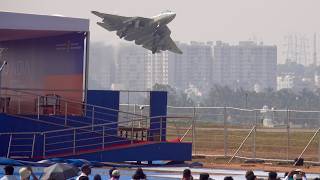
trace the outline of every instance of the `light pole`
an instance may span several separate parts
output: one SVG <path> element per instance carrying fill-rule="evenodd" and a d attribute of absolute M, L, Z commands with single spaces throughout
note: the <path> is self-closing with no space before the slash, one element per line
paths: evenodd
<path fill-rule="evenodd" d="M 246 91 L 245 96 L 245 107 L 248 108 L 248 93 Z"/>
<path fill-rule="evenodd" d="M 143 114 L 143 110 L 145 106 L 144 105 L 140 105 L 139 107 L 140 111 L 140 115 L 142 120 Z M 141 120 L 139 122 L 139 129 L 141 126 Z"/>
<path fill-rule="evenodd" d="M 1 88 L 1 80 L 2 76 L 1 75 L 4 68 L 7 64 L 7 61 L 3 61 L 3 62 L 0 68 L 0 90 Z"/>

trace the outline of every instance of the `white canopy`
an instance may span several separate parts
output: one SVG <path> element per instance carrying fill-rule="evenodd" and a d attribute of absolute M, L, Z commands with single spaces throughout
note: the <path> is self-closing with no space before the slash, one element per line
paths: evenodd
<path fill-rule="evenodd" d="M 73 32 L 89 32 L 89 19 L 74 18 L 57 16 L 39 15 L 31 14 L 27 14 L 7 12 L 0 12 L 0 41 L 19 39 L 33 38 L 38 37 L 50 36 L 68 33 Z"/>

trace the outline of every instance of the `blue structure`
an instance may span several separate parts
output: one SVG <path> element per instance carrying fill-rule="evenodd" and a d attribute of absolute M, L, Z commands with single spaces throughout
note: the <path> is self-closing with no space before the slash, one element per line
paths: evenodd
<path fill-rule="evenodd" d="M 166 92 L 150 92 L 151 99 L 157 100 L 158 98 L 163 100 L 156 103 L 155 108 L 151 102 L 150 112 L 155 114 L 156 118 L 150 118 L 150 130 L 145 133 L 149 135 L 146 138 L 134 139 L 119 136 L 118 126 L 119 98 L 119 91 L 88 91 L 88 102 L 100 105 L 98 106 L 88 106 L 86 116 L 78 116 L 68 117 L 70 127 L 66 127 L 61 120 L 63 116 L 47 116 L 43 115 L 38 118 L 34 115 L 14 115 L 3 113 L 0 114 L 0 120 L 2 125 L 0 129 L 1 134 L 0 139 L 2 146 L 0 150 L 0 156 L 22 159 L 32 159 L 37 160 L 41 159 L 58 157 L 71 158 L 80 158 L 89 160 L 118 162 L 123 161 L 142 161 L 165 160 L 171 160 L 182 161 L 191 159 L 191 143 L 171 142 L 166 142 L 166 113 L 166 107 L 162 104 L 166 102 Z M 97 110 L 92 111 L 93 107 L 98 108 L 103 105 L 106 108 L 103 114 L 94 116 L 99 119 L 107 119 L 111 122 L 105 123 L 97 121 L 92 126 L 82 126 L 83 122 L 91 123 L 92 112 L 98 112 Z M 160 140 L 158 134 L 162 134 Z M 22 126 L 18 125 L 25 124 Z"/>
<path fill-rule="evenodd" d="M 191 160 L 191 143 L 167 141 L 167 93 L 160 91 L 150 91 L 150 111 L 148 116 L 120 111 L 119 107 L 120 97 L 120 91 L 100 91 L 87 89 L 87 71 L 88 57 L 82 59 L 84 54 L 88 55 L 89 43 L 89 21 L 83 19 L 19 14 L 11 13 L 0 13 L 0 42 L 0 48 L 9 49 L 6 59 L 11 65 L 7 70 L 7 74 L 16 69 L 9 69 L 20 65 L 17 60 L 24 53 L 31 62 L 25 62 L 35 65 L 37 69 L 28 69 L 28 65 L 24 66 L 25 76 L 10 76 L 10 81 L 3 76 L 1 77 L 0 92 L 0 139 L 1 143 L 0 156 L 11 158 L 29 160 L 36 160 L 59 157 L 66 158 L 80 158 L 89 160 L 118 162 L 122 161 Z M 29 43 L 28 47 L 24 47 L 22 42 L 18 47 L 14 41 L 24 41 L 25 38 Z M 45 71 L 42 69 L 47 69 L 46 56 L 50 56 L 50 70 Z M 26 24 L 7 23 L 16 19 L 21 19 L 17 22 L 30 22 Z M 135 126 L 136 122 L 141 123 L 149 122 L 143 126 Z M 11 36 L 1 36 L 3 32 Z M 60 60 L 53 61 L 54 57 Z M 85 80 L 81 81 L 84 74 Z"/>

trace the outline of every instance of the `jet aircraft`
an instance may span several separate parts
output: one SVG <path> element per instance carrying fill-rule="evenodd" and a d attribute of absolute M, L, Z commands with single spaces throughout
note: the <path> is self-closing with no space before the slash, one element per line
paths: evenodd
<path fill-rule="evenodd" d="M 173 41 L 170 36 L 171 32 L 167 25 L 169 23 L 175 18 L 176 14 L 170 11 L 166 11 L 156 16 L 150 18 L 138 17 L 127 17 L 109 14 L 102 13 L 95 11 L 91 12 L 102 19 L 102 22 L 97 22 L 97 24 L 109 31 L 116 31 L 116 34 L 121 38 L 123 38 L 128 41 L 135 41 L 135 44 L 140 45 L 147 49 L 152 51 L 153 54 L 159 52 L 168 50 L 175 53 L 182 54 L 182 52 Z"/>

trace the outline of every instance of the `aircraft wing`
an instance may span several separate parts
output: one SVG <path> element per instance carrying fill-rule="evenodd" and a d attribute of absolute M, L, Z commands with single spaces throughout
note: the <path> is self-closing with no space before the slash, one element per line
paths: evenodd
<path fill-rule="evenodd" d="M 168 50 L 175 53 L 182 54 L 182 52 L 177 46 L 170 36 L 171 31 L 170 30 L 167 26 L 165 26 L 160 29 L 159 29 L 158 33 L 160 34 L 160 37 L 157 37 L 153 36 L 153 33 L 145 32 L 145 34 L 143 34 L 135 39 L 135 43 L 138 45 L 142 45 L 145 48 L 152 51 L 160 52 L 160 50 L 164 51 Z"/>
<path fill-rule="evenodd" d="M 165 41 L 164 49 L 161 50 L 168 50 L 175 53 L 182 54 L 183 52 L 179 49 L 175 43 L 171 38 L 172 37 L 168 36 L 167 37 Z"/>
<path fill-rule="evenodd" d="M 146 24 L 153 20 L 152 19 L 140 17 L 128 17 L 115 15 L 102 13 L 96 11 L 92 11 L 92 13 L 103 19 L 102 22 L 98 22 L 97 24 L 110 31 L 117 31 L 125 29 L 129 30 L 130 29 L 133 27 L 138 27 L 136 28 L 142 27 Z"/>

